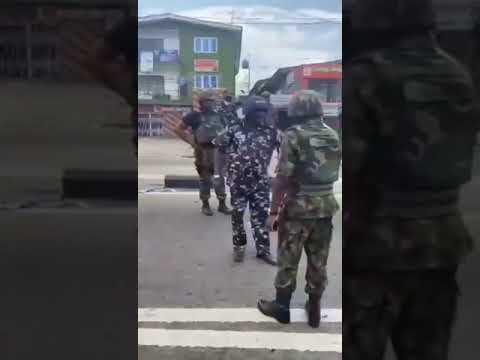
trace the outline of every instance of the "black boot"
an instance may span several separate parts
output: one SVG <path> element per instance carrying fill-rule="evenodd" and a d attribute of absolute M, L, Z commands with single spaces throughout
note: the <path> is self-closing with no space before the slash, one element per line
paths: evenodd
<path fill-rule="evenodd" d="M 275 266 L 277 265 L 277 262 L 273 259 L 272 255 L 268 252 L 258 252 L 256 257 L 261 260 L 270 265 Z"/>
<path fill-rule="evenodd" d="M 202 208 L 201 210 L 204 215 L 209 216 L 213 216 L 213 212 L 210 207 L 209 202 L 208 200 L 203 200 L 202 203 Z"/>
<path fill-rule="evenodd" d="M 226 205 L 226 201 L 224 200 L 219 200 L 219 204 L 218 211 L 226 215 L 230 215 L 232 214 L 232 210 Z"/>
<path fill-rule="evenodd" d="M 272 301 L 260 300 L 257 305 L 259 310 L 266 316 L 271 317 L 275 319 L 279 322 L 283 324 L 290 324 L 290 304 L 292 293 L 288 290 L 281 289 L 277 289 L 276 300 Z"/>
<path fill-rule="evenodd" d="M 309 298 L 306 303 L 305 308 L 308 315 L 308 324 L 313 328 L 318 328 L 320 323 L 321 312 L 320 303 L 320 296 L 316 295 L 310 295 Z"/>
<path fill-rule="evenodd" d="M 242 262 L 244 261 L 245 251 L 245 247 L 243 246 L 235 246 L 234 248 L 234 252 L 233 254 L 235 263 L 236 262 Z"/>

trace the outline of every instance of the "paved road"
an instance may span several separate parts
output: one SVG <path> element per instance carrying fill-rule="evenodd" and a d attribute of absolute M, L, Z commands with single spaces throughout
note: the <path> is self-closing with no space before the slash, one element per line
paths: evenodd
<path fill-rule="evenodd" d="M 136 320 L 134 308 L 137 300 L 135 289 L 137 282 L 136 270 L 137 256 L 136 203 L 119 206 L 84 209 L 32 209 L 17 211 L 0 211 L 0 224 L 2 244 L 0 267 L 0 280 L 2 284 L 2 294 L 0 298 L 0 308 L 2 348 L 1 360 L 18 360 L 39 358 L 39 354 L 47 354 L 52 359 L 135 359 Z"/>
<path fill-rule="evenodd" d="M 230 238 L 231 234 L 229 217 L 217 213 L 211 218 L 204 217 L 199 211 L 199 204 L 196 192 L 178 192 L 174 193 L 152 193 L 139 195 L 139 360 L 168 359 L 291 359 L 318 359 L 321 354 L 323 359 L 340 359 L 341 339 L 341 217 L 335 217 L 335 232 L 328 269 L 331 280 L 323 299 L 325 322 L 318 331 L 309 329 L 305 322 L 305 314 L 301 309 L 306 298 L 303 292 L 305 261 L 301 266 L 298 288 L 291 306 L 297 309 L 294 318 L 298 321 L 288 327 L 281 326 L 260 315 L 255 308 L 258 297 L 272 297 L 275 268 L 257 261 L 251 238 L 245 264 L 235 264 L 232 259 Z M 272 239 L 272 249 L 277 245 L 275 235 Z M 306 353 L 307 349 L 316 351 Z"/>

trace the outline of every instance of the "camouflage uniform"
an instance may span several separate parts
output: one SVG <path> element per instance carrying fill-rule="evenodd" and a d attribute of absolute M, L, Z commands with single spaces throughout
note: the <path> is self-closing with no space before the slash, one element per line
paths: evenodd
<path fill-rule="evenodd" d="M 281 147 L 277 176 L 283 176 L 290 179 L 290 185 L 284 201 L 284 206 L 279 224 L 279 241 L 278 258 L 279 268 L 275 281 L 275 288 L 295 291 L 298 266 L 303 249 L 307 255 L 308 261 L 306 277 L 307 282 L 305 291 L 309 294 L 321 296 L 327 284 L 326 267 L 332 233 L 332 217 L 339 210 L 339 206 L 333 194 L 333 183 L 338 177 L 340 157 L 340 146 L 337 134 L 330 128 L 324 124 L 320 118 L 313 118 L 302 124 L 293 126 L 286 130 Z M 324 177 L 329 180 L 319 185 L 302 184 L 305 175 L 314 173 Z"/>
<path fill-rule="evenodd" d="M 285 130 L 281 146 L 277 173 L 273 186 L 273 197 L 270 215 L 275 216 L 279 211 L 278 248 L 278 272 L 275 280 L 276 301 L 259 300 L 258 307 L 260 311 L 282 323 L 290 323 L 290 303 L 292 294 L 296 288 L 296 281 L 299 262 L 304 249 L 307 255 L 306 292 L 310 295 L 306 307 L 310 326 L 316 328 L 320 322 L 320 300 L 327 283 L 326 268 L 332 234 L 332 217 L 340 209 L 333 193 L 333 184 L 338 179 L 341 156 L 341 147 L 337 133 L 323 122 L 323 110 L 319 99 L 315 92 L 301 91 L 290 100 L 288 114 L 296 123 Z"/>
<path fill-rule="evenodd" d="M 403 36 L 394 46 L 366 52 L 352 60 L 345 75 L 343 119 L 344 123 L 343 142 L 347 152 L 344 162 L 344 238 L 343 261 L 345 268 L 343 280 L 343 338 L 345 359 L 383 359 L 387 341 L 391 338 L 397 359 L 447 360 L 450 334 L 456 308 L 457 288 L 455 276 L 458 265 L 472 249 L 472 240 L 466 229 L 458 209 L 459 187 L 469 179 L 478 120 L 475 115 L 473 86 L 470 77 L 458 63 L 443 52 L 429 36 L 422 34 Z M 403 20 L 427 28 L 433 23 L 427 1 L 406 1 L 394 11 L 388 2 L 369 0 L 369 4 L 391 16 L 398 10 L 397 26 Z M 371 17 L 370 9 L 362 8 Z"/>
<path fill-rule="evenodd" d="M 249 128 L 240 123 L 232 126 L 217 139 L 216 144 L 224 151 L 228 151 L 227 182 L 230 188 L 233 211 L 232 218 L 233 243 L 235 247 L 246 247 L 247 239 L 243 219 L 247 205 L 249 206 L 252 230 L 258 254 L 270 254 L 270 244 L 269 235 L 265 225 L 270 205 L 270 183 L 268 175 L 268 168 L 276 142 L 276 134 L 272 127 L 258 126 L 254 128 Z"/>
<path fill-rule="evenodd" d="M 237 115 L 236 110 L 236 106 L 231 103 L 222 102 L 218 110 L 225 120 L 227 127 L 232 127 L 240 124 L 240 120 Z M 232 151 L 231 147 L 226 149 L 225 147 L 218 150 L 219 152 L 217 159 L 222 163 L 219 167 L 219 174 L 224 178 L 226 177 L 226 173 L 228 165 L 229 156 L 229 152 Z"/>
<path fill-rule="evenodd" d="M 223 116 L 226 120 L 227 126 L 231 126 L 239 124 L 239 120 L 236 112 L 236 108 L 234 104 L 222 102 L 221 107 L 220 105 L 219 111 Z"/>
<path fill-rule="evenodd" d="M 226 191 L 223 177 L 221 177 L 215 181 L 213 181 L 213 177 L 215 169 L 215 146 L 211 143 L 207 143 L 199 141 L 198 137 L 202 124 L 208 123 L 210 117 L 219 117 L 224 126 L 227 126 L 221 114 L 215 111 L 205 112 L 198 112 L 194 111 L 186 115 L 183 120 L 186 125 L 192 128 L 196 144 L 194 152 L 195 160 L 195 166 L 200 178 L 200 182 L 199 186 L 200 190 L 200 199 L 203 201 L 208 201 L 211 195 L 210 192 L 213 184 L 218 200 L 223 201 L 226 199 Z M 204 125 L 208 132 L 208 125 Z"/>

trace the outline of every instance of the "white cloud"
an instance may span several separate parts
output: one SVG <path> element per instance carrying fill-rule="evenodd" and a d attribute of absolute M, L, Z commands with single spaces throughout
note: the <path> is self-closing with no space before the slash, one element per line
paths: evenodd
<path fill-rule="evenodd" d="M 242 58 L 250 57 L 252 67 L 251 72 L 252 84 L 257 80 L 271 76 L 278 68 L 306 63 L 321 62 L 341 58 L 341 14 L 328 12 L 320 9 L 298 9 L 294 11 L 276 7 L 262 6 L 238 6 L 234 9 L 234 18 L 240 18 L 255 21 L 261 20 L 266 21 L 297 22 L 301 19 L 315 19 L 322 18 L 333 19 L 339 23 L 312 26 L 282 25 L 243 24 Z M 232 7 L 222 6 L 212 6 L 178 12 L 180 15 L 230 23 L 232 16 Z M 162 13 L 157 9 L 145 9 L 141 15 Z"/>
<path fill-rule="evenodd" d="M 166 12 L 164 9 L 160 8 L 149 8 L 139 7 L 138 10 L 138 15 L 142 17 L 143 16 L 154 14 L 161 14 Z"/>

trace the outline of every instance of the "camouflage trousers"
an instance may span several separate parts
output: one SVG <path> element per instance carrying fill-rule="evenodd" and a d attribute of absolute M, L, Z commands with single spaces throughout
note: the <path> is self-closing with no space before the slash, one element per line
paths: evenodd
<path fill-rule="evenodd" d="M 216 149 L 212 147 L 199 147 L 194 150 L 195 160 L 195 166 L 200 179 L 199 188 L 200 194 L 200 198 L 203 202 L 210 199 L 212 186 L 214 187 L 216 195 L 219 200 L 225 200 L 226 196 L 225 181 L 223 176 L 220 178 L 213 181 L 213 177 L 215 168 L 214 164 L 215 158 L 214 153 Z"/>
<path fill-rule="evenodd" d="M 232 184 L 230 189 L 231 195 L 231 204 L 233 209 L 232 218 L 233 245 L 244 247 L 247 243 L 247 238 L 244 221 L 244 214 L 248 204 L 250 213 L 250 219 L 253 236 L 256 245 L 257 253 L 270 253 L 270 242 L 269 233 L 266 228 L 266 222 L 270 205 L 270 185 L 266 180 L 265 183 L 249 184 Z"/>
<path fill-rule="evenodd" d="M 327 284 L 327 277 L 326 268 L 332 235 L 332 218 L 306 219 L 286 219 L 281 217 L 279 221 L 278 238 L 278 254 L 277 259 L 279 267 L 275 281 L 275 287 L 278 289 L 288 289 L 293 293 L 296 287 L 298 267 L 303 250 L 305 250 L 307 257 L 306 286 L 305 291 L 309 294 L 321 296 Z"/>
<path fill-rule="evenodd" d="M 380 272 L 371 271 L 357 272 L 347 271 L 343 277 L 343 307 L 344 311 L 343 324 L 343 355 L 345 360 L 383 360 L 387 342 L 390 338 L 397 360 L 448 360 L 448 347 L 455 316 L 458 291 L 454 268 L 446 270 L 423 270 Z"/>

